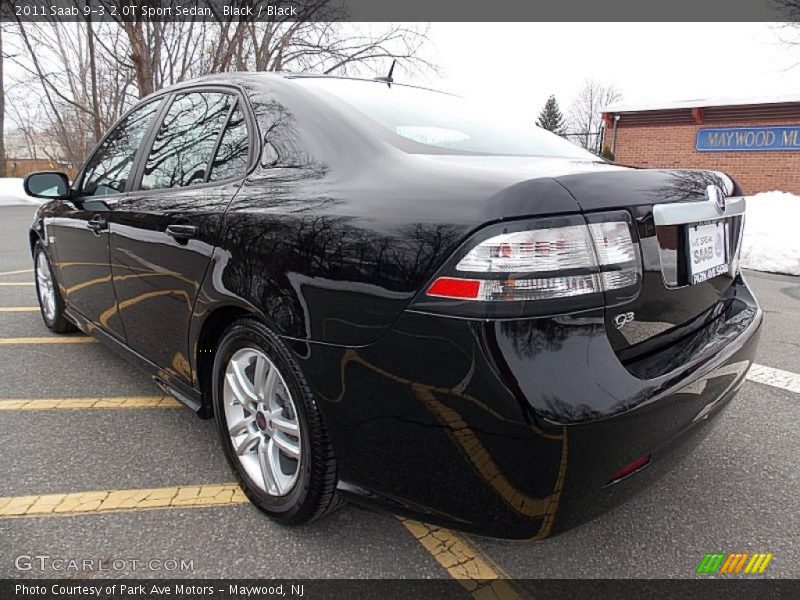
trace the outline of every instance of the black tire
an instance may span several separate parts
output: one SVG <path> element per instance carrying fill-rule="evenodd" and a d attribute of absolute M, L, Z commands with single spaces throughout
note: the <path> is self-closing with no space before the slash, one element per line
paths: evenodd
<path fill-rule="evenodd" d="M 37 299 L 40 305 L 40 312 L 46 326 L 52 331 L 56 333 L 68 333 L 76 331 L 77 327 L 67 319 L 64 313 L 64 301 L 60 290 L 54 275 L 49 258 L 41 241 L 37 241 L 34 250 L 34 276 L 36 284 Z M 55 307 L 52 316 L 48 317 L 42 303 L 38 273 L 41 254 L 44 258 L 49 278 L 53 285 L 54 303 Z"/>
<path fill-rule="evenodd" d="M 343 504 L 336 491 L 337 469 L 333 450 L 316 402 L 295 360 L 279 338 L 257 319 L 243 318 L 234 322 L 225 330 L 215 353 L 213 368 L 213 402 L 215 419 L 224 453 L 242 490 L 251 502 L 273 520 L 285 525 L 298 525 L 311 522 L 332 512 Z M 225 370 L 234 352 L 244 348 L 254 348 L 261 351 L 276 365 L 293 399 L 300 428 L 301 456 L 298 478 L 293 488 L 284 496 L 272 495 L 261 489 L 249 476 L 236 455 L 228 428 L 223 402 Z"/>

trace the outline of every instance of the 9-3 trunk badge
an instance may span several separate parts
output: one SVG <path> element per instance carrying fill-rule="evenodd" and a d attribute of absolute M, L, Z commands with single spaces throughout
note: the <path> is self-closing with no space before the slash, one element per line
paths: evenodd
<path fill-rule="evenodd" d="M 626 324 L 633 321 L 635 318 L 634 312 L 630 311 L 632 312 L 622 313 L 615 315 L 613 319 L 617 329 L 620 329 Z"/>

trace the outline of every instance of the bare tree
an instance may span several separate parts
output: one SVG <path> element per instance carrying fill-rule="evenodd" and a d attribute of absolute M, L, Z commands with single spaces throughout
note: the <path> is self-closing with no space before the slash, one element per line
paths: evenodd
<path fill-rule="evenodd" d="M 620 91 L 612 85 L 601 84 L 590 79 L 585 81 L 584 85 L 571 105 L 569 112 L 569 135 L 575 143 L 589 150 L 598 151 L 597 142 L 599 141 L 602 124 L 602 110 L 608 105 L 621 99 L 622 95 Z"/>
<path fill-rule="evenodd" d="M 12 102 L 26 104 L 37 102 L 39 110 L 39 131 L 47 131 L 63 151 L 62 156 L 50 157 L 77 163 L 87 154 L 92 142 L 93 107 L 91 98 L 89 65 L 85 34 L 76 25 L 55 22 L 31 24 L 17 21 L 16 41 L 18 46 L 16 62 L 22 72 Z M 46 149 L 42 148 L 42 152 L 49 153 Z"/>
<path fill-rule="evenodd" d="M 436 66 L 422 57 L 421 50 L 428 41 L 428 27 L 391 24 L 355 24 L 342 22 L 343 9 L 332 6 L 329 0 L 305 0 L 301 18 L 287 17 L 265 21 L 239 20 L 222 16 L 218 11 L 220 3 L 198 0 L 199 4 L 208 7 L 215 16 L 211 20 L 165 21 L 161 22 L 140 18 L 124 20 L 120 17 L 116 23 L 124 32 L 130 49 L 124 53 L 106 53 L 116 59 L 119 67 L 134 73 L 139 96 L 143 97 L 165 86 L 203 74 L 236 70 L 338 73 L 384 72 L 391 59 L 397 59 L 407 68 L 414 70 L 435 70 Z M 261 4 L 267 5 L 269 0 L 253 0 L 253 8 L 257 13 Z M 104 0 L 109 6 L 119 1 Z"/>
<path fill-rule="evenodd" d="M 773 27 L 780 42 L 790 51 L 787 55 L 795 54 L 800 46 L 800 0 L 771 0 L 772 6 L 779 16 L 773 23 Z M 786 69 L 795 69 L 800 66 L 800 60 L 795 60 Z"/>
<path fill-rule="evenodd" d="M 783 18 L 777 20 L 785 21 L 787 25 L 794 27 L 800 27 L 799 21 L 800 19 L 800 0 L 772 0 L 771 4 Z"/>
<path fill-rule="evenodd" d="M 96 56 L 94 38 L 95 38 L 92 27 L 91 12 L 86 17 L 86 33 L 89 58 L 90 81 L 91 89 L 91 102 L 93 141 L 96 143 L 100 138 L 101 134 L 100 117 L 98 109 L 97 80 L 97 73 Z M 90 0 L 85 0 L 88 6 Z"/>
<path fill-rule="evenodd" d="M 12 23 L 9 38 L 12 44 L 15 67 L 14 95 L 6 100 L 12 104 L 15 125 L 31 129 L 31 110 L 40 117 L 34 131 L 25 131 L 26 140 L 41 138 L 34 133 L 47 131 L 61 149 L 58 158 L 78 165 L 100 136 L 136 100 L 169 85 L 205 74 L 238 70 L 363 74 L 384 74 L 394 57 L 408 70 L 423 72 L 437 68 L 421 56 L 429 33 L 425 25 L 357 24 L 338 21 L 327 0 L 308 0 L 304 19 L 257 22 L 218 16 L 210 20 L 156 21 L 148 20 L 61 22 L 56 19 Z M 71 0 L 80 9 L 87 0 Z M 108 5 L 120 3 L 116 0 L 104 0 Z M 219 5 L 203 0 L 211 8 Z M 252 0 L 257 5 L 267 0 Z M 40 148 L 42 154 L 52 153 Z"/>
<path fill-rule="evenodd" d="M 37 138 L 37 131 L 41 130 L 41 125 L 37 117 L 38 107 L 28 103 L 12 101 L 7 104 L 7 118 L 11 124 L 15 127 L 18 139 L 17 144 L 24 143 L 24 148 L 28 158 L 36 159 L 40 158 L 39 144 Z M 13 95 L 14 89 L 9 91 Z"/>

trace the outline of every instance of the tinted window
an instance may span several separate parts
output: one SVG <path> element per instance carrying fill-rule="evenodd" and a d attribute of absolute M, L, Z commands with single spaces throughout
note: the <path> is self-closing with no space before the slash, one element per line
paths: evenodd
<path fill-rule="evenodd" d="M 178 96 L 170 107 L 160 128 L 145 164 L 141 188 L 148 189 L 179 187 L 199 184 L 205 182 L 205 172 L 220 131 L 224 123 L 234 99 L 229 93 L 203 93 L 195 92 Z"/>
<path fill-rule="evenodd" d="M 211 167 L 209 181 L 217 181 L 227 179 L 244 173 L 247 167 L 248 157 L 248 137 L 245 117 L 238 104 L 233 112 L 223 134 L 218 150 Z"/>
<path fill-rule="evenodd" d="M 439 92 L 395 84 L 391 86 L 374 82 L 329 78 L 298 78 L 296 82 L 330 99 L 344 103 L 380 125 L 388 141 L 407 151 L 418 153 L 447 150 L 454 153 L 553 156 L 596 160 L 595 156 L 557 135 L 524 122 L 510 122 L 498 114 L 497 107 L 480 107 L 469 104 L 461 98 Z"/>
<path fill-rule="evenodd" d="M 85 169 L 81 191 L 82 195 L 105 195 L 123 192 L 130 174 L 136 152 L 161 102 L 154 101 L 136 110 L 127 116 L 108 136 L 89 161 Z"/>

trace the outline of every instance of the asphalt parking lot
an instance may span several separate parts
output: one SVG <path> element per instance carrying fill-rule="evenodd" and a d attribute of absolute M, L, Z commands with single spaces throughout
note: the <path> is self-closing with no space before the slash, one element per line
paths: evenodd
<path fill-rule="evenodd" d="M 235 491 L 212 424 L 167 399 L 146 377 L 109 350 L 83 336 L 54 336 L 45 327 L 38 312 L 26 235 L 33 216 L 33 207 L 0 207 L 0 547 L 0 578 L 80 576 L 287 578 L 455 578 L 460 576 L 530 578 L 690 578 L 708 552 L 766 552 L 774 555 L 762 577 L 800 578 L 800 377 L 762 369 L 759 382 L 747 381 L 716 427 L 689 458 L 642 493 L 590 523 L 543 542 L 506 542 L 430 529 L 385 514 L 349 507 L 314 525 L 290 530 L 270 522 Z M 757 364 L 800 374 L 800 278 L 750 272 L 748 277 L 766 313 Z M 126 562 L 127 567 L 111 572 L 60 572 L 19 563 L 20 554 Z M 191 570 L 142 570 L 130 560 L 191 561 Z"/>

